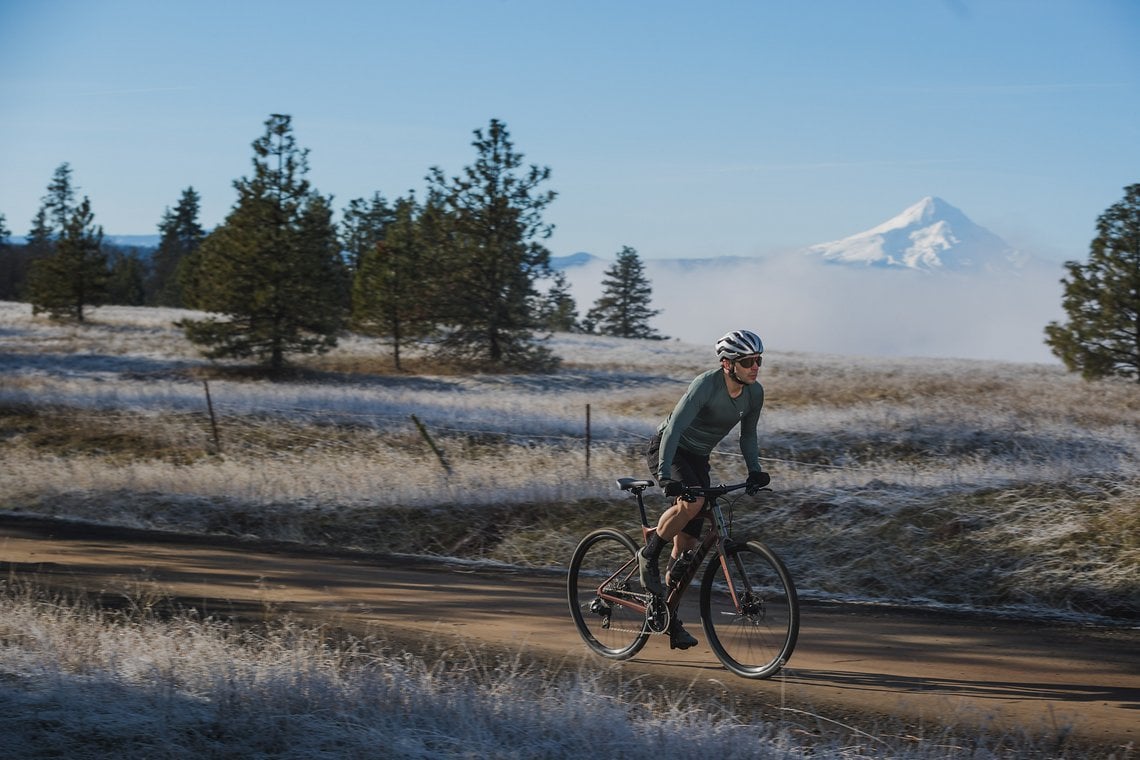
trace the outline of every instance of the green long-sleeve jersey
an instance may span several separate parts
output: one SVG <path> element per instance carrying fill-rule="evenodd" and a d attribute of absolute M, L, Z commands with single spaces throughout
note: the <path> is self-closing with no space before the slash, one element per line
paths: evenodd
<path fill-rule="evenodd" d="M 740 395 L 734 399 L 729 394 L 723 369 L 719 367 L 701 374 L 693 380 L 666 420 L 657 428 L 662 437 L 657 473 L 658 480 L 669 477 L 671 463 L 679 446 L 695 454 L 707 456 L 739 422 L 740 428 L 740 448 L 748 472 L 760 471 L 757 426 L 764 399 L 764 391 L 759 382 L 744 387 Z"/>

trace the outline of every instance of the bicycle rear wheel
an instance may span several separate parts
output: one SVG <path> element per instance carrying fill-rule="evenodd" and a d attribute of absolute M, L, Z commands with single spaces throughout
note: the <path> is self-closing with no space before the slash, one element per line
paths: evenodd
<path fill-rule="evenodd" d="M 622 605 L 616 600 L 625 599 L 641 601 L 642 594 L 638 578 L 637 545 L 625 534 L 615 529 L 599 529 L 585 536 L 576 549 L 570 564 L 567 587 L 570 610 L 578 631 L 589 648 L 604 657 L 621 660 L 630 658 L 641 650 L 648 638 L 644 613 Z"/>
<path fill-rule="evenodd" d="M 765 679 L 779 671 L 790 657 L 795 646 L 799 627 L 798 599 L 790 574 L 778 556 L 762 543 L 749 542 L 731 545 L 725 554 L 712 557 L 706 567 L 701 586 L 700 603 L 703 627 L 711 648 L 724 665 L 733 673 L 746 678 Z"/>

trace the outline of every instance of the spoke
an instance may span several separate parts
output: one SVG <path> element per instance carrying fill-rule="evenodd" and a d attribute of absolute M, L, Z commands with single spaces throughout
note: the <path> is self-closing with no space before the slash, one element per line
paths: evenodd
<path fill-rule="evenodd" d="M 589 648 L 603 656 L 619 659 L 632 657 L 646 641 L 644 599 L 631 589 L 631 576 L 636 573 L 635 544 L 621 532 L 603 529 L 590 534 L 579 545 L 572 560 L 568 580 L 568 592 L 572 615 L 581 636 Z"/>
<path fill-rule="evenodd" d="M 717 557 L 706 571 L 701 594 L 702 616 L 711 647 L 726 666 L 739 675 L 754 678 L 768 677 L 779 670 L 790 655 L 798 632 L 798 600 L 786 570 L 775 556 L 757 543 L 733 546 L 727 562 L 722 564 Z M 730 572 L 726 579 L 724 567 Z"/>

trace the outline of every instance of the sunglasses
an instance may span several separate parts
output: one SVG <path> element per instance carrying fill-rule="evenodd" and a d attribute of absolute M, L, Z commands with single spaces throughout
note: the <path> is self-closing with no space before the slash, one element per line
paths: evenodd
<path fill-rule="evenodd" d="M 754 366 L 758 367 L 762 365 L 762 356 L 758 356 L 754 357 L 747 357 L 736 360 L 736 364 L 746 369 L 752 368 Z"/>

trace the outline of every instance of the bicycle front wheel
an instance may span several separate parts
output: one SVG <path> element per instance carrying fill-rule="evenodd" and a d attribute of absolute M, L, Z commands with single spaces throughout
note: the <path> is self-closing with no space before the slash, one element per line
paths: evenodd
<path fill-rule="evenodd" d="M 795 646 L 799 627 L 798 599 L 790 574 L 778 556 L 762 543 L 749 542 L 731 545 L 725 554 L 712 557 L 706 567 L 701 586 L 700 603 L 703 628 L 711 648 L 727 669 L 739 676 L 757 679 L 768 678 L 780 670 L 790 657 Z"/>
<path fill-rule="evenodd" d="M 599 529 L 584 537 L 573 554 L 568 575 L 568 599 L 571 613 L 578 631 L 589 648 L 604 657 L 621 660 L 631 658 L 640 651 L 648 639 L 644 612 L 623 605 L 620 601 L 640 602 L 640 584 L 638 579 L 637 546 L 626 534 L 614 529 Z"/>

